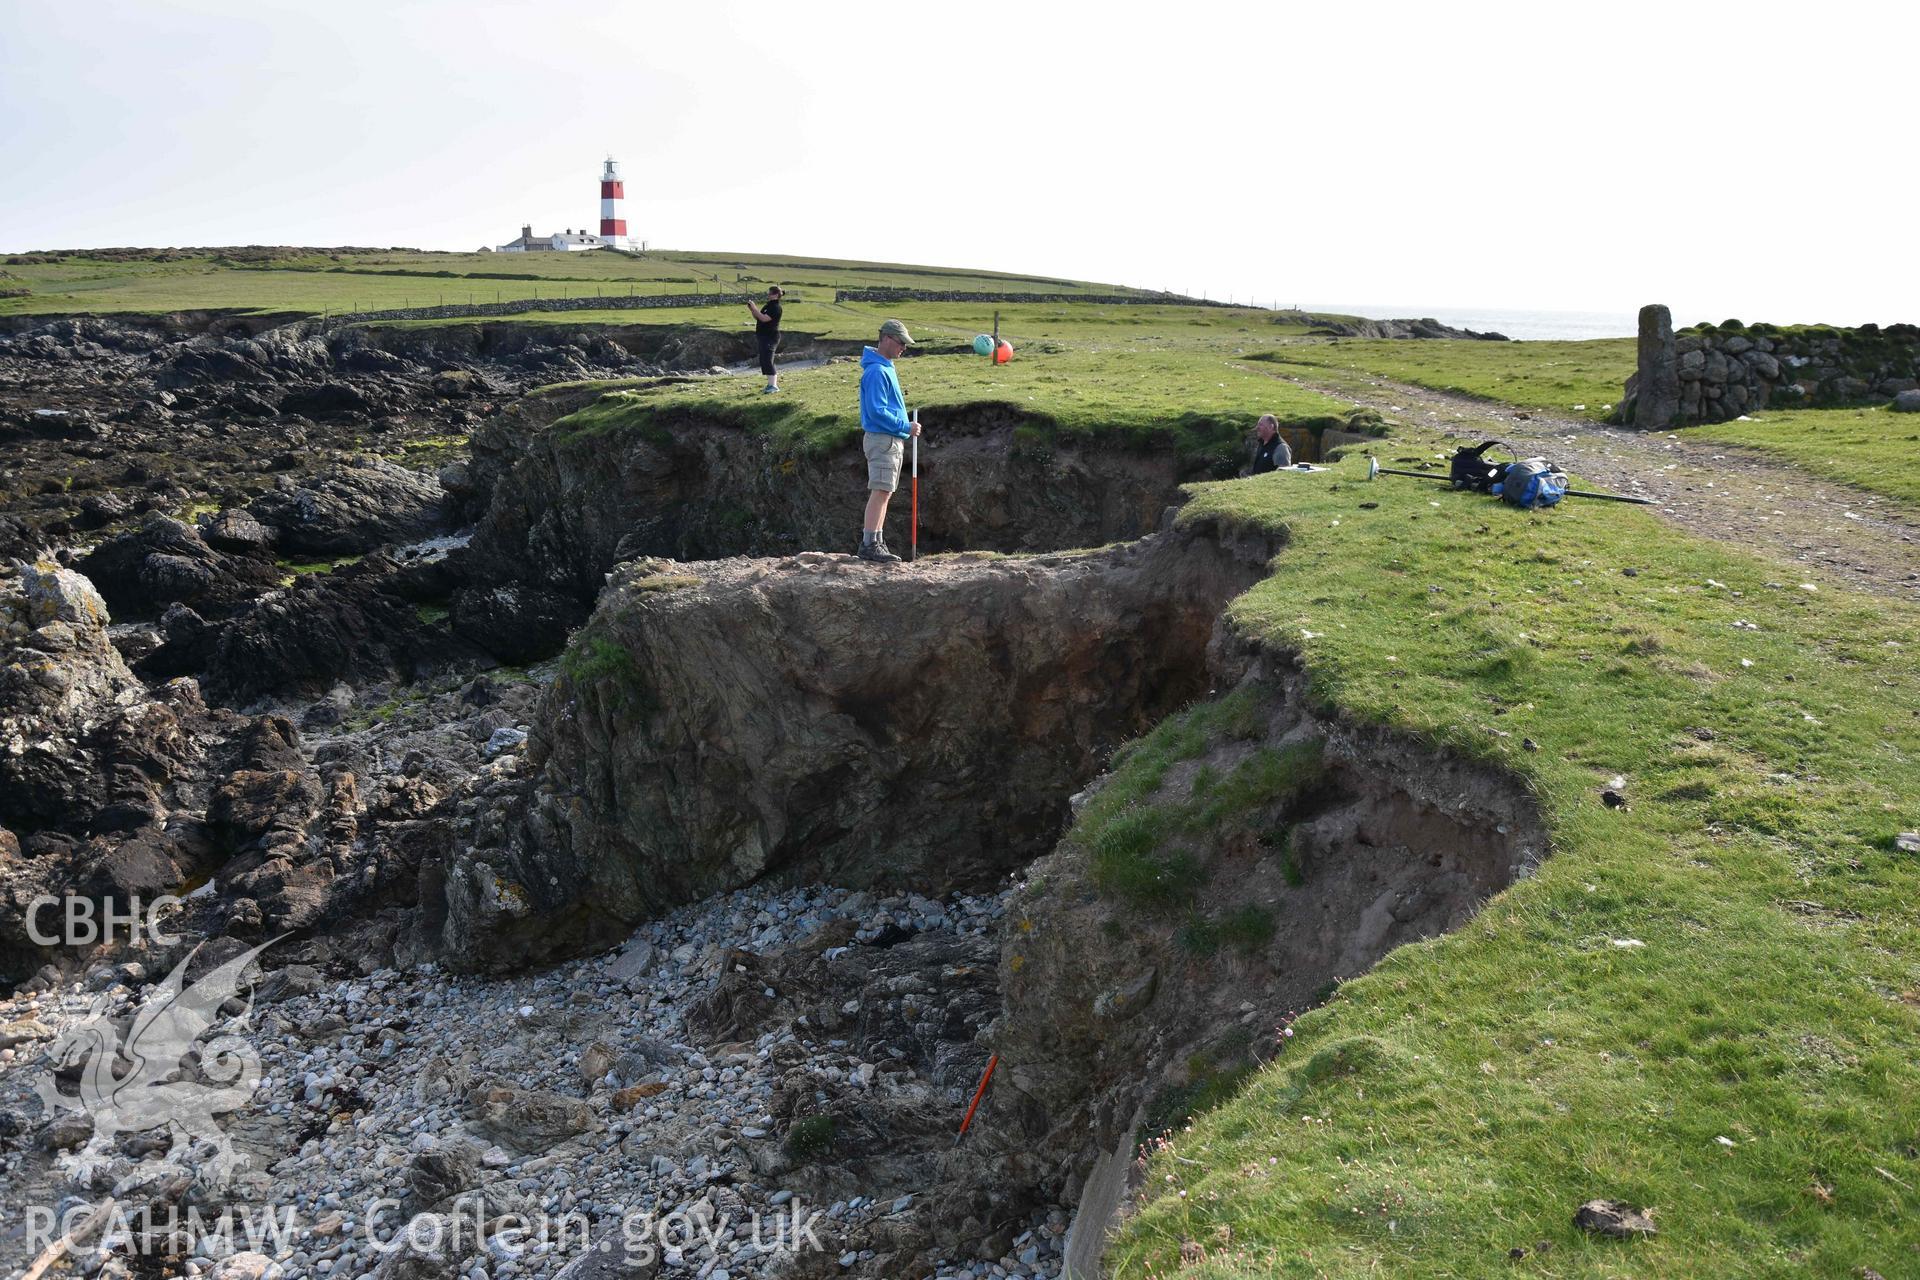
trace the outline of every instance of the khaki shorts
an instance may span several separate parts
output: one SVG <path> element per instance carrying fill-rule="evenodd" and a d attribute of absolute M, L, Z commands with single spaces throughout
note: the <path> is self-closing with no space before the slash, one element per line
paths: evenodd
<path fill-rule="evenodd" d="M 863 432 L 863 444 L 868 470 L 868 486 L 870 490 L 890 492 L 897 490 L 905 449 L 905 442 L 902 438 L 881 432 Z"/>

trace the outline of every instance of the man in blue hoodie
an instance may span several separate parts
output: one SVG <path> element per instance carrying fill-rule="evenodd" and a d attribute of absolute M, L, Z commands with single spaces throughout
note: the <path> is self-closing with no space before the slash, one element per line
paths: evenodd
<path fill-rule="evenodd" d="M 919 424 L 909 421 L 903 395 L 893 363 L 913 342 L 904 325 L 898 319 L 889 319 L 882 324 L 875 346 L 864 348 L 860 389 L 860 410 L 869 487 L 859 559 L 882 563 L 897 563 L 900 558 L 885 547 L 883 527 L 891 495 L 897 488 L 907 439 L 920 433 Z"/>

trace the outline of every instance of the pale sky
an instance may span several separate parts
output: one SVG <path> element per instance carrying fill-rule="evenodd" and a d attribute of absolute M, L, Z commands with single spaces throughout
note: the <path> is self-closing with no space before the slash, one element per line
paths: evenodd
<path fill-rule="evenodd" d="M 630 231 L 660 248 L 804 254 L 1025 271 L 1277 303 L 1344 301 L 1613 312 L 1665 300 L 1679 317 L 1839 323 L 1920 321 L 1912 54 L 1920 42 L 1920 5 L 1816 4 L 1186 4 L 474 3 L 0 0 L 0 251 L 121 245 L 344 244 L 462 249 L 596 222 L 599 162 L 610 153 L 624 165 Z"/>

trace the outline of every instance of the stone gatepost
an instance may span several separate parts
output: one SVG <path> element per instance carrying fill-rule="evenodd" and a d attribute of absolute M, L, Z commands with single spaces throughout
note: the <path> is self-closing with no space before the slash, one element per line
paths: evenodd
<path fill-rule="evenodd" d="M 1680 407 L 1680 381 L 1670 309 L 1662 304 L 1648 304 L 1639 311 L 1637 372 L 1628 387 L 1629 404 L 1623 404 L 1622 422 L 1637 428 L 1652 430 L 1670 427 Z"/>

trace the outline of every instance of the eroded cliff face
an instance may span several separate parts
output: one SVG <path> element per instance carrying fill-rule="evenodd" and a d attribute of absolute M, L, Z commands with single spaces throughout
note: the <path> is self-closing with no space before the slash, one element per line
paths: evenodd
<path fill-rule="evenodd" d="M 674 906 L 750 884 L 820 882 L 858 888 L 983 892 L 1019 877 L 994 948 L 918 962 L 915 936 L 812 939 L 782 951 L 737 950 L 701 1016 L 726 1038 L 829 1048 L 845 1036 L 953 1094 L 996 1053 L 1000 1071 L 966 1144 L 955 1149 L 925 1086 L 878 1089 L 795 1067 L 773 1106 L 790 1183 L 817 1193 L 913 1197 L 884 1242 L 894 1258 L 957 1247 L 1011 1228 L 1041 1207 L 1083 1198 L 1083 1250 L 1125 1192 L 1127 1156 L 1143 1125 L 1171 1122 L 1191 1090 L 1271 1058 L 1280 1026 L 1400 945 L 1452 931 L 1546 854 L 1545 826 L 1522 779 L 1410 739 L 1313 711 L 1293 657 L 1235 632 L 1223 611 L 1283 549 L 1267 536 L 1204 522 L 1102 550 L 1021 558 L 964 553 L 883 570 L 828 553 L 690 564 L 646 558 L 617 568 L 542 705 L 531 740 L 532 780 L 447 867 L 440 941 L 457 967 L 499 969 L 605 947 Z M 813 1133 L 832 1130 L 838 1143 L 796 1159 Z M 944 1001 L 968 1018 L 928 1017 Z M 1121 1176 L 1088 1182 L 1103 1160 Z"/>
<path fill-rule="evenodd" d="M 478 645 L 504 633 L 538 634 L 541 642 L 512 660 L 558 652 L 570 623 L 578 625 L 617 562 L 648 555 L 686 561 L 856 548 L 866 468 L 856 432 L 830 451 L 800 453 L 784 449 L 771 436 L 689 415 L 663 414 L 644 427 L 585 431 L 554 422 L 593 398 L 586 392 L 527 400 L 474 434 L 473 484 L 490 496 L 468 556 L 474 580 L 456 611 L 456 628 Z M 921 448 L 920 550 L 1028 552 L 1099 546 L 1148 534 L 1180 496 L 1180 484 L 1205 476 L 1172 453 L 1090 449 L 1026 439 L 1027 419 L 1004 406 L 979 404 L 933 423 Z M 904 490 L 895 504 L 893 540 L 906 547 Z"/>
<path fill-rule="evenodd" d="M 983 1124 L 979 1147 L 1021 1160 L 1042 1199 L 1076 1196 L 1099 1158 L 1180 1120 L 1195 1088 L 1255 1066 L 1279 1053 L 1290 1018 L 1324 1001 L 1340 981 L 1365 973 L 1393 948 L 1460 928 L 1493 895 L 1537 866 L 1549 849 L 1545 824 L 1522 779 L 1400 735 L 1312 711 L 1305 677 L 1289 657 L 1239 636 L 1223 621 L 1212 652 L 1216 714 L 1195 721 L 1183 744 L 1126 759 L 1081 798 L 1077 823 L 1053 852 L 1035 862 L 1011 902 L 999 958 L 1003 1009 L 989 1036 L 1002 1061 L 999 1103 Z M 1153 832 L 1151 840 L 1124 840 L 1120 827 L 1130 823 Z M 1109 803 L 1105 793 L 1116 786 L 1130 797 L 1124 806 Z M 1083 1213 L 1103 1221 L 1110 1205 L 1083 1205 Z M 1140 874 L 1148 863 L 1166 869 L 1157 881 Z"/>
<path fill-rule="evenodd" d="M 1094 552 L 1022 558 L 969 554 L 883 569 L 827 553 L 694 565 L 648 560 L 622 566 L 563 660 L 531 740 L 537 779 L 500 845 L 468 849 L 449 871 L 445 944 L 456 961 L 484 969 L 605 945 L 666 907 L 769 877 L 939 892 L 986 887 L 1048 849 L 1067 819 L 1067 798 L 1097 772 L 1112 749 L 1207 690 L 1204 653 L 1220 609 L 1262 573 L 1276 546 L 1265 537 L 1204 525 Z"/>
<path fill-rule="evenodd" d="M 1031 863 L 1006 901 L 995 974 L 981 974 L 979 953 L 912 969 L 919 935 L 871 939 L 828 937 L 766 955 L 739 955 L 706 1008 L 730 1037 L 769 1036 L 801 1046 L 853 1043 L 861 1053 L 905 1063 L 948 1094 L 944 1108 L 921 1087 L 868 1088 L 817 1070 L 792 1070 L 772 1107 L 786 1136 L 832 1133 L 833 1141 L 784 1169 L 787 1184 L 820 1195 L 912 1196 L 874 1245 L 924 1257 L 1011 1231 L 1044 1205 L 1080 1204 L 1066 1247 L 1068 1264 L 1095 1275 L 1107 1224 L 1129 1195 L 1135 1144 L 1182 1120 L 1209 1085 L 1227 1085 L 1279 1052 L 1290 1017 L 1324 1001 L 1339 981 L 1363 974 L 1395 947 L 1461 928 L 1492 895 L 1535 867 L 1548 849 L 1543 822 L 1519 778 L 1394 734 L 1314 713 L 1290 657 L 1242 641 L 1223 625 L 1211 652 L 1216 695 L 1124 753 L 1113 771 L 1075 798 L 1079 817 L 1053 851 Z M 1325 1072 L 1365 1069 L 1379 1048 L 1362 1037 L 1321 1048 Z M 991 1054 L 999 1060 L 985 1101 L 962 1143 L 948 1135 Z"/>
<path fill-rule="evenodd" d="M 780 1077 L 765 1138 L 746 1145 L 754 1169 L 815 1200 L 858 1195 L 905 1204 L 855 1242 L 878 1253 L 854 1274 L 899 1275 L 948 1252 L 1010 1237 L 1047 1206 L 1080 1201 L 1079 1257 L 1093 1258 L 1145 1125 L 1177 1123 L 1196 1089 L 1273 1057 L 1278 1028 L 1401 945 L 1454 930 L 1546 854 L 1545 827 L 1521 779 L 1395 734 L 1312 711 L 1294 661 L 1213 620 L 1271 546 L 1203 529 L 1102 552 L 1021 561 L 953 558 L 887 574 L 829 556 L 691 566 L 651 561 L 621 571 L 542 710 L 536 731 L 537 784 L 496 846 L 455 862 L 444 939 L 464 964 L 489 968 L 624 937 L 630 920 L 729 885 L 786 878 L 942 891 L 1018 880 L 993 931 L 958 939 L 895 914 L 714 954 L 715 986 L 688 1013 L 706 1039 L 766 1046 Z M 964 1143 L 952 1131 L 991 1055 L 999 1068 Z M 1118 736 L 1136 737 L 1084 790 Z M 879 1071 L 823 1067 L 838 1052 Z M 1368 1046 L 1335 1044 L 1333 1068 Z"/>

